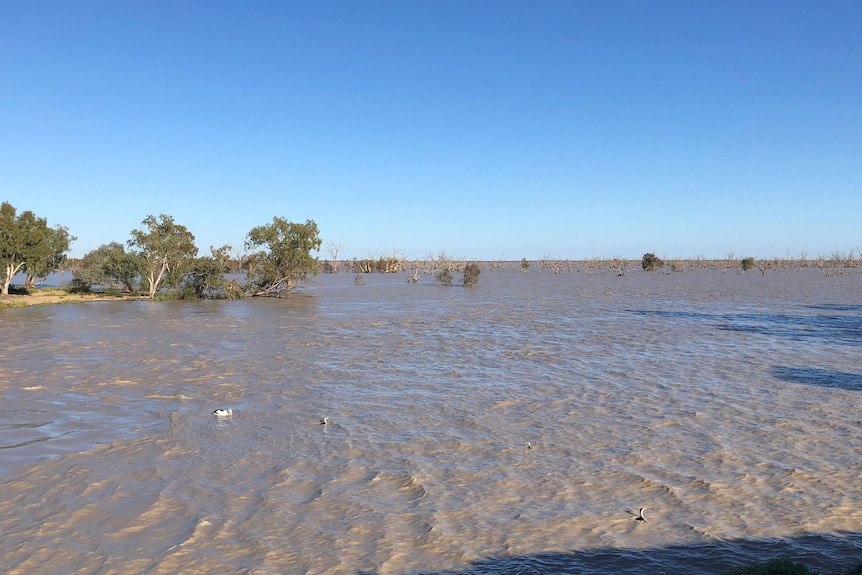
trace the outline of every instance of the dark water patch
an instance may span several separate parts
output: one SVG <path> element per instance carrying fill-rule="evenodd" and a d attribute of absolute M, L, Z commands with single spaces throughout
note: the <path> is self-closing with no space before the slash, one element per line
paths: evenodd
<path fill-rule="evenodd" d="M 852 312 L 856 312 L 862 314 L 862 304 L 812 304 L 805 307 L 812 309 L 833 311 Z"/>
<path fill-rule="evenodd" d="M 810 367 L 774 366 L 771 371 L 774 377 L 788 382 L 823 387 L 856 391 L 862 391 L 862 374 Z"/>
<path fill-rule="evenodd" d="M 788 558 L 823 573 L 839 573 L 858 564 L 862 553 L 862 536 L 858 533 L 842 533 L 837 535 L 813 534 L 792 538 L 750 539 L 718 541 L 707 543 L 671 545 L 659 548 L 631 549 L 602 548 L 568 553 L 549 553 L 525 555 L 506 558 L 491 558 L 478 561 L 465 571 L 458 571 L 458 575 L 529 575 L 574 574 L 582 575 L 629 574 L 697 573 L 703 575 L 719 575 L 735 567 L 778 558 Z M 435 572 L 421 572 L 425 575 L 435 575 Z"/>
<path fill-rule="evenodd" d="M 633 314 L 650 317 L 710 322 L 715 323 L 717 329 L 722 330 L 785 338 L 796 341 L 813 340 L 842 345 L 862 346 L 862 316 L 827 314 L 806 315 L 802 314 L 768 313 L 714 313 L 677 310 L 672 311 L 656 310 L 628 310 Z"/>

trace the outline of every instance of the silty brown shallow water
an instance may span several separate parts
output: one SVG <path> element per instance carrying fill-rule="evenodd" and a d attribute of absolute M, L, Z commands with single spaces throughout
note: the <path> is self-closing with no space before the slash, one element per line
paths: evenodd
<path fill-rule="evenodd" d="M 681 274 L 559 274 L 485 270 L 476 289 L 408 283 L 403 275 L 368 275 L 360 288 L 349 273 L 323 276 L 308 288 L 312 297 L 224 302 L 118 302 L 3 310 L 5 338 L 0 348 L 0 535 L 0 570 L 11 573 L 390 573 L 458 571 L 489 573 L 713 573 L 772 554 L 789 555 L 830 570 L 857 561 L 861 550 L 860 401 L 862 390 L 862 278 L 859 274 L 827 278 L 812 270 L 744 274 L 702 270 Z M 231 418 L 214 418 L 215 408 L 233 408 Z M 647 507 L 645 523 L 633 520 L 639 507 Z"/>

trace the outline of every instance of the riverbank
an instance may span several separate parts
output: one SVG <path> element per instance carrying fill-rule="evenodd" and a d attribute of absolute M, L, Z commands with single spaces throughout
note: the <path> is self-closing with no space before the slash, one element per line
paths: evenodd
<path fill-rule="evenodd" d="M 70 293 L 62 289 L 45 288 L 32 290 L 26 294 L 13 294 L 0 296 L 0 309 L 6 308 L 63 303 L 82 303 L 98 301 L 137 300 L 140 296 L 132 295 L 109 295 L 102 293 Z"/>

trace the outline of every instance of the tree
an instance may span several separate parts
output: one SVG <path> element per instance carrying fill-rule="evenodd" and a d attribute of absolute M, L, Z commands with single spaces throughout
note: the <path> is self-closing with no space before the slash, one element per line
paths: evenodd
<path fill-rule="evenodd" d="M 71 243 L 78 238 L 69 234 L 68 228 L 59 225 L 45 229 L 46 244 L 40 257 L 29 259 L 25 267 L 27 277 L 25 287 L 35 287 L 37 278 L 43 280 L 49 275 L 61 269 L 67 260 L 67 254 L 71 248 Z"/>
<path fill-rule="evenodd" d="M 211 256 L 202 256 L 195 259 L 184 280 L 184 284 L 192 289 L 196 297 L 203 298 L 221 292 L 229 299 L 234 299 L 237 295 L 232 282 L 227 281 L 225 275 L 229 271 L 231 264 L 231 245 L 226 245 L 217 249 L 211 246 Z"/>
<path fill-rule="evenodd" d="M 338 273 L 340 263 L 338 259 L 338 254 L 344 246 L 344 242 L 339 240 L 338 244 L 331 240 L 328 240 L 326 246 L 327 250 L 330 256 L 329 269 L 332 273 Z"/>
<path fill-rule="evenodd" d="M 35 277 L 48 274 L 57 270 L 64 260 L 70 244 L 75 238 L 69 235 L 67 229 L 59 226 L 53 229 L 49 228 L 45 218 L 39 218 L 31 211 L 24 211 L 19 215 L 14 207 L 6 201 L 0 205 L 0 268 L 0 294 L 8 295 L 9 286 L 14 275 L 24 269 L 32 279 L 28 283 L 35 284 Z"/>
<path fill-rule="evenodd" d="M 665 262 L 653 253 L 645 253 L 642 258 L 642 269 L 645 271 L 650 271 L 650 272 L 658 270 L 665 266 Z"/>
<path fill-rule="evenodd" d="M 16 209 L 7 202 L 3 202 L 0 206 L 0 259 L 3 263 L 2 276 L 2 295 L 8 295 L 9 284 L 12 278 L 26 263 L 22 253 L 22 241 L 20 229 L 16 215 Z"/>
<path fill-rule="evenodd" d="M 308 274 L 318 275 L 319 267 L 318 259 L 311 256 L 311 250 L 319 251 L 322 242 L 319 236 L 318 228 L 314 220 L 308 220 L 303 224 L 290 222 L 283 218 L 274 217 L 271 224 L 255 227 L 247 234 L 245 245 L 247 249 L 253 250 L 263 247 L 267 249 L 252 253 L 249 277 L 253 296 L 272 295 L 282 295 L 291 291 L 298 282 L 305 280 Z"/>
<path fill-rule="evenodd" d="M 88 253 L 82 258 L 80 265 L 73 274 L 73 284 L 76 288 L 89 290 L 91 286 L 97 285 L 112 288 L 121 289 L 126 292 L 131 292 L 136 289 L 137 281 L 143 272 L 143 260 L 138 254 L 126 252 L 123 245 L 117 242 L 107 243 Z"/>
<path fill-rule="evenodd" d="M 478 286 L 478 280 L 481 270 L 478 264 L 471 262 L 465 265 L 463 273 L 462 286 L 470 288 Z"/>
<path fill-rule="evenodd" d="M 438 285 L 445 286 L 451 286 L 452 281 L 452 277 L 451 272 L 448 268 L 442 268 L 436 275 L 436 280 Z"/>
<path fill-rule="evenodd" d="M 174 222 L 173 217 L 161 213 L 158 220 L 150 214 L 142 222 L 145 230 L 131 230 L 132 239 L 128 241 L 129 246 L 137 248 L 139 254 L 143 259 L 143 280 L 148 289 L 148 297 L 152 299 L 164 279 L 170 274 L 167 285 L 177 285 L 188 266 L 196 255 L 198 250 L 194 243 L 194 235 L 185 227 Z"/>

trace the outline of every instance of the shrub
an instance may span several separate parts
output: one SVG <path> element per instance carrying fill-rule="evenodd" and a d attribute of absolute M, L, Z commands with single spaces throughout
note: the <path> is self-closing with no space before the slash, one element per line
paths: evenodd
<path fill-rule="evenodd" d="M 525 272 L 529 269 L 530 265 L 529 261 L 525 258 L 522 258 L 521 262 L 520 263 L 521 270 Z"/>
<path fill-rule="evenodd" d="M 471 262 L 465 265 L 463 278 L 462 281 L 462 285 L 469 288 L 476 287 L 478 283 L 478 279 L 481 271 L 479 267 L 476 263 Z"/>
<path fill-rule="evenodd" d="M 743 271 L 749 271 L 755 267 L 755 259 L 752 257 L 747 257 L 741 260 L 741 266 Z"/>
<path fill-rule="evenodd" d="M 452 277 L 451 273 L 449 269 L 444 269 L 437 273 L 436 278 L 438 284 L 444 286 L 450 286 L 452 282 Z"/>
<path fill-rule="evenodd" d="M 70 293 L 77 294 L 87 294 L 92 293 L 92 288 L 90 284 L 77 278 L 73 278 L 72 280 L 62 283 L 60 287 Z"/>
<path fill-rule="evenodd" d="M 661 269 L 665 265 L 663 260 L 655 255 L 654 253 L 645 253 L 642 258 L 642 267 L 644 271 L 655 271 Z"/>

